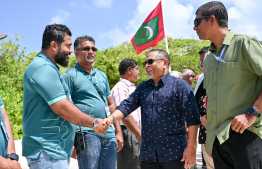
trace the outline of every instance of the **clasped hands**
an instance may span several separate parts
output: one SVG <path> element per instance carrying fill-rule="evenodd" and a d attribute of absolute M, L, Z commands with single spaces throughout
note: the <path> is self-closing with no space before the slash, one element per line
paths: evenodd
<path fill-rule="evenodd" d="M 109 117 L 105 119 L 96 118 L 99 123 L 99 125 L 97 127 L 93 128 L 94 131 L 100 135 L 103 135 L 107 130 L 113 121 L 112 116 L 111 118 Z"/>

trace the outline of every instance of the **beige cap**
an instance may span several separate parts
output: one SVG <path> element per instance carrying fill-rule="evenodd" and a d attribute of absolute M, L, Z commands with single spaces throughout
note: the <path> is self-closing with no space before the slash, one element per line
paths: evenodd
<path fill-rule="evenodd" d="M 6 36 L 7 38 L 7 34 L 0 34 L 0 40 L 5 38 Z"/>

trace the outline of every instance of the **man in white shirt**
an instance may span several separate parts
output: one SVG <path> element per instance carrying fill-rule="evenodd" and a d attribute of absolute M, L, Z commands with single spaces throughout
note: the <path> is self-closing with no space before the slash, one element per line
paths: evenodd
<path fill-rule="evenodd" d="M 122 129 L 124 142 L 124 146 L 122 150 L 118 152 L 117 157 L 117 169 L 140 169 L 140 162 L 139 157 L 140 153 L 141 127 L 141 115 L 140 108 L 138 108 L 128 116 L 125 119 L 119 120 Z M 119 72 L 121 77 L 119 82 L 115 85 L 111 91 L 113 99 L 117 107 L 123 100 L 128 98 L 130 94 L 134 92 L 136 88 L 134 82 L 138 80 L 139 76 L 139 72 L 137 62 L 132 59 L 125 59 L 120 62 L 119 67 Z M 128 129 L 131 124 L 135 129 Z"/>

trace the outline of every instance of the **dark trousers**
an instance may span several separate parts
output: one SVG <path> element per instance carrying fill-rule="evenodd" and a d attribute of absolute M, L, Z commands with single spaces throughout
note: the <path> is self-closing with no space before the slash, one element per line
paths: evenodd
<path fill-rule="evenodd" d="M 158 160 L 158 156 L 156 151 L 156 162 L 149 162 L 141 161 L 141 169 L 184 169 L 184 162 L 181 162 L 181 159 L 173 160 L 175 161 L 165 162 L 159 162 Z"/>
<path fill-rule="evenodd" d="M 262 169 L 262 139 L 252 132 L 248 130 L 245 130 L 243 134 L 237 133 L 233 131 L 230 132 L 230 134 L 229 139 L 222 144 L 220 146 L 220 144 L 217 138 L 215 140 L 213 145 L 213 149 L 212 153 L 214 162 L 215 169 Z"/>
<path fill-rule="evenodd" d="M 117 169 L 140 169 L 140 161 L 139 157 L 140 153 L 140 145 L 141 147 L 140 141 L 131 131 L 124 126 L 121 126 L 123 136 L 124 144 L 122 150 L 117 153 Z"/>

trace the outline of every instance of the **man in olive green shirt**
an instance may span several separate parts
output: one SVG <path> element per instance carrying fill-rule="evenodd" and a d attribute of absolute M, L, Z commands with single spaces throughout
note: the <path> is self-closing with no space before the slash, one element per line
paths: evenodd
<path fill-rule="evenodd" d="M 262 94 L 261 90 L 262 84 L 262 58 L 262 46 L 261 42 L 251 36 L 236 33 L 232 30 L 228 30 L 228 17 L 226 8 L 221 2 L 213 1 L 205 4 L 198 8 L 194 22 L 194 29 L 201 40 L 210 40 L 212 43 L 204 61 L 204 87 L 206 90 L 208 98 L 207 105 L 207 152 L 213 155 L 215 168 L 227 169 L 231 168 L 242 169 L 240 168 L 249 169 L 258 169 L 262 168 L 262 131 L 262 123 L 260 113 L 262 110 Z"/>

